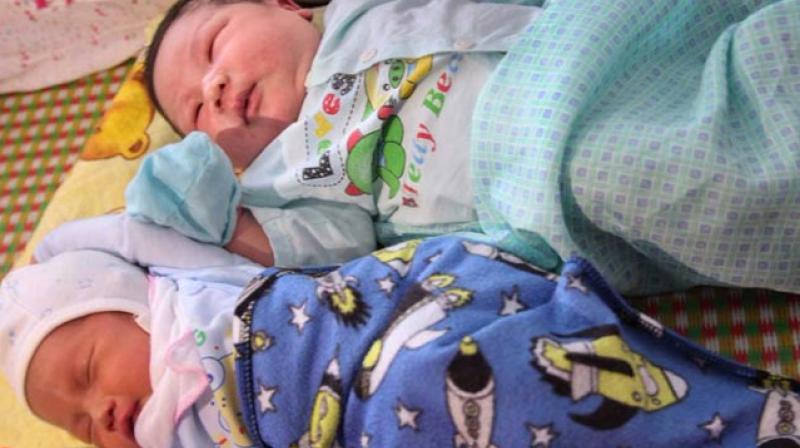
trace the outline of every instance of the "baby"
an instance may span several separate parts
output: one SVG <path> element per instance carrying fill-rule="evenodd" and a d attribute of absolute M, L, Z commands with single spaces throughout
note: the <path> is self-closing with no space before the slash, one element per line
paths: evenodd
<path fill-rule="evenodd" d="M 454 0 L 412 4 L 402 1 L 334 1 L 326 8 L 324 33 L 312 23 L 313 13 L 288 0 L 226 2 L 189 0 L 176 3 L 159 27 L 148 54 L 146 75 L 155 104 L 186 139 L 147 157 L 127 192 L 128 211 L 135 216 L 173 228 L 197 240 L 221 245 L 266 265 L 298 266 L 337 263 L 367 253 L 377 247 L 411 238 L 460 231 L 481 231 L 473 203 L 469 154 L 472 111 L 481 88 L 503 54 L 539 12 L 539 7 Z M 549 267 L 557 267 L 561 259 L 552 256 Z"/>
<path fill-rule="evenodd" d="M 70 432 L 82 441 L 105 447 L 213 447 L 210 432 L 218 443 L 223 438 L 237 441 L 246 439 L 242 424 L 236 424 L 236 415 L 223 412 L 213 399 L 226 399 L 236 409 L 232 373 L 224 361 L 233 351 L 230 339 L 230 317 L 235 298 L 247 281 L 262 269 L 213 246 L 198 244 L 170 230 L 129 220 L 121 215 L 70 223 L 56 230 L 37 247 L 36 256 L 40 263 L 10 272 L 0 287 L 0 326 L 2 333 L 0 352 L 4 373 L 23 404 L 38 417 Z M 113 228 L 125 230 L 149 243 L 138 246 L 111 232 L 104 232 L 105 240 L 94 239 L 91 245 L 105 251 L 69 249 L 88 244 L 69 238 L 72 229 L 82 228 L 82 235 L 115 221 Z M 150 267 L 149 273 L 136 266 L 133 261 Z M 208 273 L 199 266 L 210 266 L 213 273 Z M 200 330 L 207 345 L 200 344 Z"/>
<path fill-rule="evenodd" d="M 36 415 L 88 442 L 107 447 L 274 447 L 515 446 L 697 446 L 724 441 L 727 446 L 783 446 L 800 441 L 800 400 L 797 383 L 727 361 L 695 345 L 633 309 L 583 260 L 569 260 L 559 278 L 493 247 L 466 238 L 440 237 L 406 242 L 349 262 L 338 269 L 266 270 L 244 284 L 259 268 L 241 264 L 207 270 L 150 268 L 149 275 L 126 260 L 98 251 L 68 251 L 12 272 L 0 285 L 0 366 L 20 398 Z"/>
<path fill-rule="evenodd" d="M 0 354 L 4 374 L 23 404 L 33 413 L 48 422 L 65 429 L 83 441 L 103 446 L 125 448 L 137 446 L 134 437 L 134 423 L 152 393 L 149 371 L 150 359 L 148 334 L 143 327 L 142 319 L 148 317 L 147 280 L 142 270 L 104 253 L 86 251 L 68 253 L 47 263 L 32 266 L 10 273 L 3 282 L 0 303 L 0 326 L 3 332 Z"/>

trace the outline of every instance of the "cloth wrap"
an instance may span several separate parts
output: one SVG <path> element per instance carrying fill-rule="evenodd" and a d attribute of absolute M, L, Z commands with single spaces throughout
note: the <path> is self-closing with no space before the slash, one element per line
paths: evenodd
<path fill-rule="evenodd" d="M 752 1 L 737 0 L 679 1 L 582 0 L 549 2 L 495 71 L 480 96 L 473 121 L 472 168 L 477 207 L 483 230 L 497 242 L 545 265 L 554 263 L 540 248 L 544 240 L 564 259 L 576 252 L 588 258 L 622 293 L 643 294 L 705 283 L 800 291 L 800 102 L 800 0 Z"/>
<path fill-rule="evenodd" d="M 721 440 L 726 446 L 765 446 L 800 440 L 800 402 L 796 383 L 721 359 L 631 308 L 585 259 L 568 260 L 559 278 L 488 245 L 452 237 L 438 237 L 421 242 L 414 240 L 347 263 L 337 270 L 267 270 L 248 286 L 238 302 L 234 324 L 237 384 L 248 433 L 262 446 L 474 446 L 596 446 L 599 439 L 604 446 L 699 446 Z"/>

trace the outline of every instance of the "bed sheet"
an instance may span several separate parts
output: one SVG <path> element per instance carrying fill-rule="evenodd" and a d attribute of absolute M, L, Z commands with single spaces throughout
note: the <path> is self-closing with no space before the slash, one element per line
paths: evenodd
<path fill-rule="evenodd" d="M 641 295 L 708 284 L 775 289 L 800 294 L 799 182 L 800 152 L 800 2 L 796 0 L 677 1 L 586 0 L 549 2 L 490 77 L 476 105 L 473 127 L 472 168 L 478 213 L 483 229 L 503 245 L 536 260 L 578 253 L 590 260 L 620 292 Z"/>

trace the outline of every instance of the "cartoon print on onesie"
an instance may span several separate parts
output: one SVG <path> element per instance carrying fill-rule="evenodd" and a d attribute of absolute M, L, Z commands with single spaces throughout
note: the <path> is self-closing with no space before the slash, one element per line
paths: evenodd
<path fill-rule="evenodd" d="M 253 443 L 248 436 L 240 408 L 236 391 L 234 368 L 234 353 L 228 353 L 219 358 L 207 356 L 200 359 L 209 378 L 209 386 L 212 391 L 213 401 L 213 406 L 205 409 L 211 410 L 218 413 L 218 422 L 223 434 L 210 434 L 219 447 L 252 447 Z"/>
<path fill-rule="evenodd" d="M 307 432 L 303 434 L 299 440 L 289 446 L 296 448 L 325 448 L 339 446 L 337 441 L 335 440 L 342 414 L 341 399 L 343 388 L 341 381 L 339 362 L 335 354 L 324 372 L 321 383 L 314 398 Z"/>
<path fill-rule="evenodd" d="M 403 123 L 396 114 L 397 107 L 413 93 L 417 85 L 431 70 L 433 57 L 429 55 L 416 60 L 395 59 L 379 63 L 368 69 L 365 79 L 365 87 L 368 100 L 363 117 L 365 126 L 359 126 L 348 136 L 346 144 L 348 154 L 346 166 L 346 173 L 350 182 L 345 191 L 348 195 L 355 196 L 373 193 L 373 183 L 379 179 L 389 187 L 388 198 L 393 198 L 398 193 L 406 162 L 406 152 L 402 144 L 404 132 Z M 373 112 L 378 119 L 378 123 L 368 119 Z M 372 169 L 377 163 L 377 170 Z"/>
<path fill-rule="evenodd" d="M 362 75 L 350 75 L 339 73 L 332 76 L 323 95 L 319 109 L 309 117 L 306 117 L 306 125 L 304 129 L 307 165 L 298 170 L 295 174 L 297 180 L 300 184 L 313 187 L 329 187 L 337 185 L 344 180 L 344 163 L 343 156 L 334 143 L 343 138 L 350 125 L 354 109 L 360 98 L 359 89 L 353 87 L 361 82 Z"/>
<path fill-rule="evenodd" d="M 458 351 L 449 364 L 446 371 L 446 399 L 448 412 L 456 429 L 452 446 L 456 447 L 496 448 L 491 441 L 495 412 L 495 382 L 492 369 L 483 355 L 477 342 L 471 336 L 466 336 L 461 339 Z"/>
<path fill-rule="evenodd" d="M 751 389 L 766 395 L 758 424 L 757 443 L 758 448 L 800 447 L 800 395 L 790 390 L 789 380 L 784 378 L 774 376 L 764 379 L 760 387 L 751 387 Z"/>
<path fill-rule="evenodd" d="M 416 349 L 422 347 L 446 333 L 448 329 L 438 330 L 430 329 L 436 324 L 446 318 L 451 310 L 457 309 L 472 301 L 473 291 L 453 286 L 457 279 L 453 274 L 432 274 L 421 282 L 412 285 L 395 311 L 390 324 L 372 344 L 364 357 L 355 381 L 355 393 L 364 401 L 374 394 L 382 382 L 395 358 L 402 349 Z"/>
<path fill-rule="evenodd" d="M 615 429 L 623 425 L 640 411 L 654 412 L 676 403 L 687 395 L 689 387 L 686 381 L 675 373 L 655 365 L 640 354 L 632 350 L 621 337 L 618 327 L 610 325 L 591 328 L 570 335 L 560 335 L 554 338 L 544 336 L 531 338 L 531 366 L 541 372 L 544 380 L 552 384 L 554 391 L 560 395 L 569 395 L 576 402 L 592 394 L 599 394 L 603 399 L 602 403 L 593 413 L 584 415 L 571 413 L 570 418 L 577 423 L 599 430 Z M 564 339 L 577 339 L 565 343 Z"/>

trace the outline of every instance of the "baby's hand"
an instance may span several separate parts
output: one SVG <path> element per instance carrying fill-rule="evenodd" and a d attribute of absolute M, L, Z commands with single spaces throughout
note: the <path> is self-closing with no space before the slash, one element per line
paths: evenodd
<path fill-rule="evenodd" d="M 261 226 L 250 211 L 241 207 L 238 211 L 238 217 L 232 238 L 225 248 L 232 252 L 247 258 L 255 262 L 265 266 L 272 266 L 274 263 L 274 256 L 270 242 L 268 237 Z"/>

